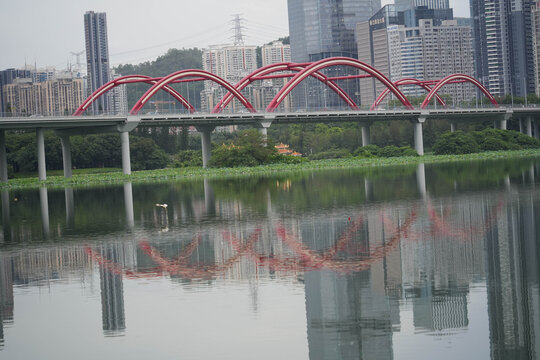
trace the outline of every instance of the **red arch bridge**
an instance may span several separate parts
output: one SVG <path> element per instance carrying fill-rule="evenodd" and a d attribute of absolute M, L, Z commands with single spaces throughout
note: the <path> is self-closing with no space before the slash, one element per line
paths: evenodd
<path fill-rule="evenodd" d="M 60 136 L 62 145 L 65 177 L 71 177 L 71 150 L 69 136 L 99 132 L 119 132 L 122 140 L 122 166 L 125 174 L 131 174 L 129 150 L 129 132 L 139 126 L 148 127 L 158 127 L 194 126 L 201 134 L 203 154 L 203 167 L 207 166 L 211 156 L 211 133 L 216 127 L 234 125 L 251 125 L 257 127 L 265 135 L 271 124 L 322 122 L 357 122 L 361 124 L 363 145 L 369 145 L 370 125 L 378 121 L 400 120 L 409 121 L 414 125 L 415 150 L 422 156 L 424 152 L 422 124 L 429 119 L 442 119 L 449 120 L 454 131 L 458 122 L 484 121 L 489 120 L 499 127 L 505 129 L 507 120 L 513 117 L 520 121 L 520 127 L 529 135 L 538 137 L 540 125 L 540 109 L 532 108 L 509 109 L 499 107 L 495 99 L 479 81 L 465 74 L 452 74 L 438 81 L 424 81 L 408 78 L 393 82 L 372 66 L 352 58 L 334 57 L 311 63 L 282 63 L 265 66 L 253 72 L 234 85 L 214 74 L 198 69 L 181 70 L 164 77 L 156 78 L 140 75 L 129 75 L 112 80 L 98 89 L 85 100 L 72 116 L 22 117 L 0 118 L 0 181 L 7 181 L 7 167 L 5 147 L 5 129 L 37 129 L 38 173 L 41 180 L 46 179 L 44 140 L 43 131 L 53 129 Z M 293 90 L 309 78 L 314 78 L 338 96 L 348 110 L 343 111 L 291 112 L 276 111 Z M 85 115 L 95 102 L 116 86 L 145 82 L 150 87 L 133 106 L 128 116 Z M 189 101 L 172 86 L 176 84 L 208 80 L 228 91 L 209 114 L 199 113 Z M 446 85 L 471 83 L 486 97 L 491 105 L 487 108 L 449 109 L 438 94 Z M 384 89 L 377 97 L 369 110 L 362 110 L 347 91 L 338 84 L 341 80 L 371 79 L 383 85 Z M 255 82 L 274 79 L 288 79 L 263 111 L 257 111 L 242 91 Z M 160 90 L 168 93 L 186 109 L 180 114 L 140 114 L 143 108 Z M 427 90 L 427 96 L 419 107 L 415 108 L 401 90 L 400 86 L 417 86 Z M 350 68 L 357 70 L 357 75 L 329 77 L 323 72 L 331 67 Z M 395 110 L 381 110 L 380 106 L 390 93 L 403 106 Z M 240 113 L 229 113 L 229 106 L 235 98 L 246 109 Z M 428 108 L 433 98 L 440 106 L 433 109 Z"/>

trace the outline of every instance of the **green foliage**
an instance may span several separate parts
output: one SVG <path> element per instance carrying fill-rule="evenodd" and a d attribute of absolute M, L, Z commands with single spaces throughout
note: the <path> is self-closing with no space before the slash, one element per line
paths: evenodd
<path fill-rule="evenodd" d="M 332 149 L 334 150 L 330 150 L 312 155 L 308 158 L 311 160 L 332 159 L 337 159 L 349 157 L 351 156 L 351 152 L 345 149 Z"/>
<path fill-rule="evenodd" d="M 168 162 L 168 157 L 166 153 L 155 144 L 155 142 L 150 139 L 138 137 L 131 137 L 130 143 L 131 163 L 132 170 L 147 170 L 160 169 L 166 167 Z"/>
<path fill-rule="evenodd" d="M 254 166 L 271 163 L 275 158 L 277 152 L 270 140 L 266 142 L 261 134 L 255 129 L 241 131 L 236 134 L 236 139 L 228 141 L 215 149 L 214 148 L 210 164 L 211 167 L 225 167 Z"/>
<path fill-rule="evenodd" d="M 192 167 L 202 167 L 203 163 L 202 162 L 202 151 L 190 150 L 184 150 L 186 151 L 181 151 L 176 154 L 172 157 L 172 163 L 173 167 L 177 168 Z"/>
<path fill-rule="evenodd" d="M 401 151 L 397 146 L 391 145 L 380 149 L 379 156 L 382 157 L 388 158 L 393 157 L 397 157 L 401 156 Z"/>
<path fill-rule="evenodd" d="M 219 147 L 213 151 L 212 157 L 210 163 L 210 167 L 248 167 L 257 166 L 258 164 L 257 160 L 251 155 L 248 149 L 244 147 L 232 146 L 228 146 L 224 144 Z"/>
<path fill-rule="evenodd" d="M 438 139 L 434 147 L 435 154 L 459 154 L 486 151 L 517 150 L 533 148 L 540 148 L 540 141 L 519 132 L 509 130 L 489 129 L 485 129 L 481 131 L 474 131 L 470 133 L 465 133 L 461 131 L 457 131 L 454 133 L 445 133 Z"/>
<path fill-rule="evenodd" d="M 121 167 L 121 143 L 118 134 L 99 134 L 101 135 L 71 136 L 72 163 L 74 168 L 90 168 Z M 6 139 L 6 146 L 8 163 L 12 168 L 14 173 L 25 172 L 37 172 L 37 157 L 36 136 L 34 132 L 28 133 L 10 132 Z M 158 147 L 153 140 L 136 136 L 130 136 L 130 145 L 132 165 L 133 170 L 144 169 L 153 169 L 165 167 L 168 161 L 166 154 Z M 60 139 L 52 132 L 45 132 L 45 141 L 46 165 L 47 170 L 63 170 L 62 152 Z"/>
<path fill-rule="evenodd" d="M 461 131 L 457 131 L 453 132 L 447 132 L 440 136 L 433 146 L 433 150 L 435 154 L 440 155 L 465 154 L 475 153 L 479 151 L 479 147 L 475 137 L 468 133 Z"/>
<path fill-rule="evenodd" d="M 418 156 L 415 150 L 408 146 L 400 147 L 399 148 L 393 145 L 388 146 L 381 148 L 376 145 L 371 144 L 364 147 L 359 148 L 352 154 L 356 157 L 363 158 L 379 157 L 388 158 L 394 157 L 413 156 Z"/>

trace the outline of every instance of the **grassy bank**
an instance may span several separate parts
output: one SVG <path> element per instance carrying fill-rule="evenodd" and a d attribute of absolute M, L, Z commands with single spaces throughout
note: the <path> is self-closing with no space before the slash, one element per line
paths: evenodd
<path fill-rule="evenodd" d="M 383 167 L 438 163 L 493 160 L 515 158 L 540 158 L 540 149 L 533 149 L 529 150 L 488 152 L 463 155 L 428 155 L 420 157 L 372 158 L 353 158 L 311 161 L 299 164 L 277 164 L 255 167 L 221 168 L 204 169 L 198 168 L 166 169 L 134 172 L 130 175 L 123 175 L 121 171 L 115 170 L 110 172 L 88 173 L 88 170 L 75 170 L 72 179 L 66 179 L 60 175 L 49 175 L 46 181 L 38 181 L 37 176 L 11 179 L 7 183 L 0 184 L 0 189 L 33 188 L 42 186 L 53 187 L 62 187 L 95 186 L 107 184 L 120 184 L 130 181 L 134 183 L 162 182 L 172 180 L 193 180 L 206 178 L 215 179 L 233 178 L 251 176 L 269 176 L 273 174 L 282 174 L 286 172 L 308 171 L 327 169 L 366 168 Z"/>

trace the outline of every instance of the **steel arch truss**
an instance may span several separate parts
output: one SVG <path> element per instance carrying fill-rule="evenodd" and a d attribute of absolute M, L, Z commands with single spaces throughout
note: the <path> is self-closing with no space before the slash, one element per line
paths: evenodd
<path fill-rule="evenodd" d="M 412 85 L 416 85 L 421 87 L 425 89 L 429 93 L 432 88 L 428 84 L 432 82 L 421 81 L 417 79 L 411 78 L 405 78 L 399 80 L 394 83 L 397 87 L 401 86 Z M 390 88 L 386 88 L 380 94 L 372 105 L 370 110 L 376 110 L 378 107 L 390 92 Z M 444 107 L 446 107 L 446 104 L 444 100 L 441 96 L 437 94 L 436 97 L 438 102 Z"/>
<path fill-rule="evenodd" d="M 421 106 L 422 110 L 426 108 L 434 97 L 442 87 L 448 84 L 458 82 L 469 82 L 473 84 L 481 90 L 495 107 L 499 107 L 499 105 L 493 96 L 479 81 L 468 75 L 462 74 L 454 74 L 446 77 L 437 83 L 431 90 L 425 99 Z"/>
<path fill-rule="evenodd" d="M 129 114 L 135 115 L 138 113 L 157 91 L 168 86 L 169 84 L 180 80 L 180 79 L 197 77 L 202 80 L 209 80 L 214 82 L 226 89 L 244 105 L 247 109 L 249 111 L 253 113 L 256 111 L 252 105 L 237 89 L 220 77 L 211 73 L 201 70 L 192 69 L 190 70 L 182 70 L 171 74 L 163 78 L 152 86 L 137 102 L 133 107 Z"/>
<path fill-rule="evenodd" d="M 83 114 L 93 102 L 109 91 L 118 86 L 131 83 L 146 83 L 152 85 L 154 85 L 159 82 L 162 78 L 151 78 L 150 76 L 140 75 L 128 75 L 110 81 L 99 88 L 86 99 L 73 114 L 75 117 Z M 163 89 L 171 95 L 183 105 L 187 109 L 192 113 L 195 112 L 195 108 L 180 94 L 176 90 L 169 86 L 165 86 Z"/>
<path fill-rule="evenodd" d="M 271 74 L 278 72 L 289 71 L 295 73 L 284 74 L 280 77 L 294 77 L 296 73 L 303 71 L 308 64 L 304 64 L 290 63 L 286 62 L 267 65 L 253 72 L 238 82 L 235 87 L 238 91 L 242 91 L 246 87 L 255 81 L 264 79 Z M 339 86 L 325 75 L 317 71 L 309 75 L 325 84 L 332 90 L 342 99 L 346 102 L 348 106 L 354 110 L 358 110 L 359 108 L 352 98 Z M 227 93 L 224 97 L 215 107 L 211 113 L 219 113 L 233 100 L 233 94 Z"/>
<path fill-rule="evenodd" d="M 292 78 L 278 93 L 266 109 L 267 112 L 273 112 L 291 91 L 309 76 L 323 69 L 334 66 L 349 66 L 364 71 L 385 85 L 407 109 L 413 109 L 413 107 L 404 94 L 383 74 L 371 66 L 358 60 L 344 57 L 335 57 L 321 60 L 313 63 L 306 67 Z"/>

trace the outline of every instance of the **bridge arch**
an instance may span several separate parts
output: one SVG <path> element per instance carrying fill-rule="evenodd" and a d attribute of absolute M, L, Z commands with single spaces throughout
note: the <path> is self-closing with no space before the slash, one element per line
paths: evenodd
<path fill-rule="evenodd" d="M 212 81 L 223 87 L 231 93 L 252 113 L 256 112 L 251 103 L 235 88 L 230 84 L 218 76 L 202 70 L 194 69 L 188 70 L 180 70 L 165 77 L 156 83 L 139 99 L 130 112 L 133 115 L 137 114 L 142 108 L 158 90 L 167 87 L 167 85 L 183 78 L 190 77 L 194 77 L 198 76 L 202 79 Z"/>
<path fill-rule="evenodd" d="M 469 75 L 459 74 L 453 74 L 446 77 L 437 83 L 431 90 L 420 107 L 424 110 L 429 104 L 432 99 L 438 92 L 442 87 L 446 85 L 455 81 L 462 80 L 465 82 L 469 82 L 473 84 L 481 90 L 495 107 L 499 107 L 498 103 L 493 96 L 479 81 Z"/>
<path fill-rule="evenodd" d="M 150 76 L 140 75 L 127 75 L 110 81 L 103 85 L 91 94 L 79 107 L 74 113 L 73 116 L 78 116 L 83 114 L 87 110 L 90 105 L 103 95 L 114 88 L 123 84 L 143 82 L 152 85 L 156 84 L 161 78 L 151 78 Z M 180 94 L 176 90 L 169 86 L 163 88 L 187 109 L 192 113 L 195 111 L 194 107 Z"/>
<path fill-rule="evenodd" d="M 428 93 L 431 91 L 431 87 L 427 85 L 424 81 L 412 78 L 405 78 L 399 80 L 393 83 L 397 86 L 416 85 L 421 87 L 425 89 Z M 370 110 L 375 110 L 382 102 L 386 96 L 390 93 L 390 89 L 386 88 L 380 94 L 372 105 Z M 443 107 L 447 106 L 444 100 L 441 96 L 437 94 L 436 96 L 437 100 Z"/>
<path fill-rule="evenodd" d="M 413 109 L 413 107 L 404 94 L 383 74 L 371 66 L 356 59 L 344 57 L 335 57 L 321 60 L 311 64 L 297 74 L 281 89 L 268 106 L 266 110 L 268 112 L 273 112 L 290 92 L 304 80 L 309 76 L 325 68 L 335 66 L 349 66 L 363 71 L 369 74 L 385 85 L 400 101 L 404 105 L 409 109 Z"/>
<path fill-rule="evenodd" d="M 256 70 L 239 81 L 235 86 L 238 91 L 242 91 L 246 87 L 255 81 L 260 77 L 266 76 L 273 73 L 283 71 L 288 71 L 301 72 L 305 67 L 306 65 L 286 62 L 284 63 L 277 63 L 268 65 Z M 311 76 L 324 83 L 349 105 L 354 110 L 358 110 L 358 106 L 350 96 L 338 85 L 323 74 L 319 72 L 314 72 Z M 227 93 L 224 97 L 215 107 L 212 112 L 215 113 L 219 113 L 229 104 L 233 97 L 232 93 Z M 291 74 L 291 78 L 295 75 Z"/>

